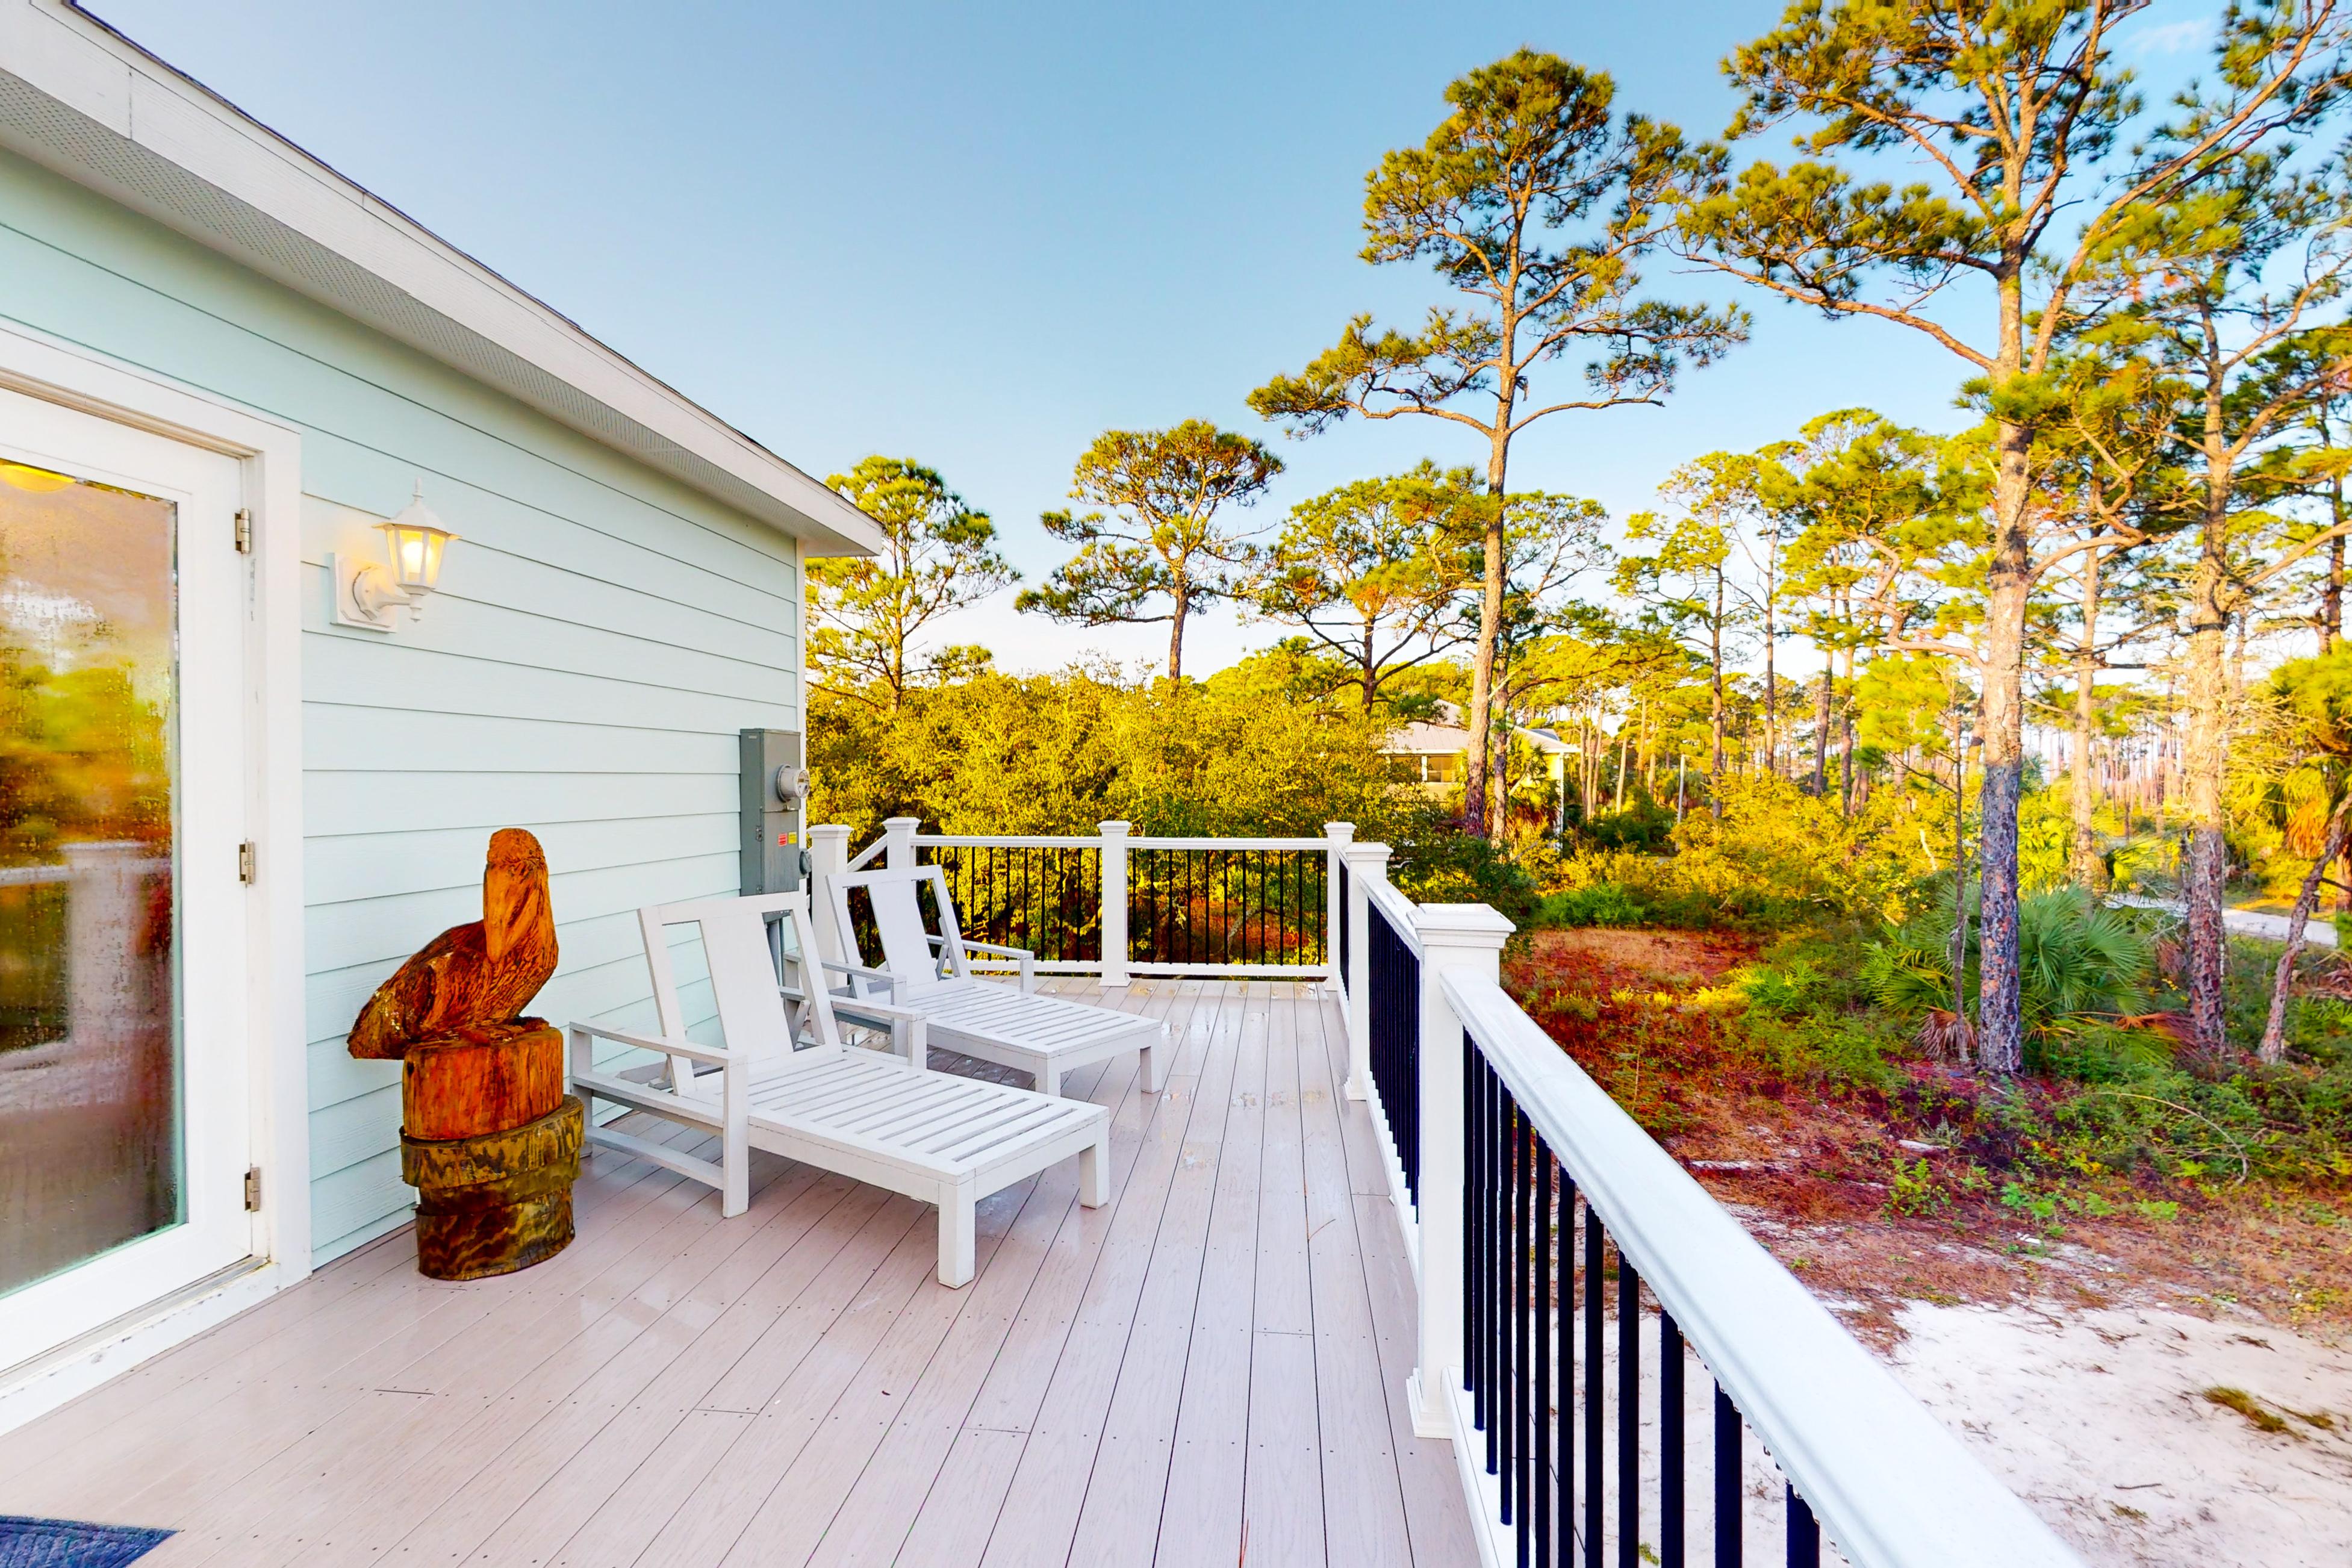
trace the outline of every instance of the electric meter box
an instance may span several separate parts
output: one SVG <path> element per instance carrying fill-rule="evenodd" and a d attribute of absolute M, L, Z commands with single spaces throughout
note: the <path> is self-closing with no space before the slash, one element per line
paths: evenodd
<path fill-rule="evenodd" d="M 811 779 L 805 767 L 802 732 L 783 730 L 745 729 L 740 732 L 740 891 L 746 895 L 797 891 L 804 885 L 808 869 L 803 816 Z"/>

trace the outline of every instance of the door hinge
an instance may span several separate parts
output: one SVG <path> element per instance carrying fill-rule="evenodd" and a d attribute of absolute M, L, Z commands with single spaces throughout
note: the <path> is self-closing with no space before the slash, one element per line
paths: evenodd
<path fill-rule="evenodd" d="M 241 882 L 249 885 L 257 880 L 257 863 L 256 846 L 251 840 L 239 844 L 237 855 L 238 876 Z"/>
<path fill-rule="evenodd" d="M 260 1167 L 250 1167 L 244 1177 L 244 1206 L 247 1212 L 258 1212 L 261 1206 L 262 1175 Z"/>
<path fill-rule="evenodd" d="M 249 509 L 238 509 L 235 514 L 235 547 L 240 554 L 251 553 L 253 546 L 252 515 Z"/>

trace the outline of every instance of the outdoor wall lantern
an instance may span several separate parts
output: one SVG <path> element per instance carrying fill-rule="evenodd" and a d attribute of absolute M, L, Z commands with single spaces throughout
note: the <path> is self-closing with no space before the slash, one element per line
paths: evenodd
<path fill-rule="evenodd" d="M 396 610 L 407 606 L 412 619 L 421 616 L 424 599 L 436 590 L 446 543 L 459 536 L 442 526 L 439 520 L 423 502 L 420 482 L 408 507 L 379 526 L 389 543 L 389 564 L 355 558 L 337 558 L 333 563 L 335 623 L 387 632 L 394 629 Z"/>

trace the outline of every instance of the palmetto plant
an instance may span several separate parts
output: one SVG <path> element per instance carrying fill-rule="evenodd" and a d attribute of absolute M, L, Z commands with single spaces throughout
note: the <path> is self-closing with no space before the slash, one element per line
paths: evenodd
<path fill-rule="evenodd" d="M 2028 895 L 2021 900 L 2019 952 L 2022 1014 L 2028 1031 L 2042 1029 L 2059 1019 L 2088 1015 L 2132 1015 L 2144 1009 L 2143 988 L 2152 967 L 2153 944 L 2119 912 L 2102 906 L 2080 889 L 2065 888 Z M 1952 994 L 1950 958 L 1952 921 L 1948 910 L 1926 914 L 1891 931 L 1884 941 L 1873 943 L 1862 976 L 1882 1005 L 1899 1012 L 1916 1015 L 1944 1007 Z M 1972 923 L 1967 950 L 1968 988 L 1974 989 L 1979 941 Z"/>

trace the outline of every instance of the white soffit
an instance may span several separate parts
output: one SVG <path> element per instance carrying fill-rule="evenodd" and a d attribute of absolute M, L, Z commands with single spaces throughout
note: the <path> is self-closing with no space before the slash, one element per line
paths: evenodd
<path fill-rule="evenodd" d="M 877 525 L 835 493 L 586 334 L 576 325 L 65 0 L 0 0 L 0 143 L 532 406 L 609 447 L 804 542 L 808 554 L 873 554 L 882 543 Z"/>

